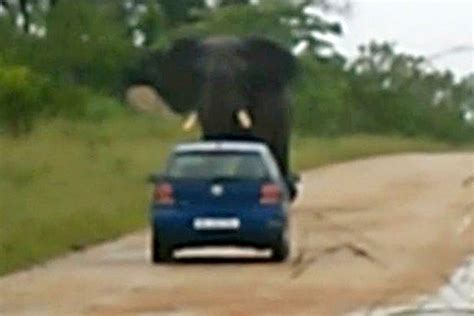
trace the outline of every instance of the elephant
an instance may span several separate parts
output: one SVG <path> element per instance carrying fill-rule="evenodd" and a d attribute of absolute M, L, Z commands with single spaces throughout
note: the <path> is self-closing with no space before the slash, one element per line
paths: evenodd
<path fill-rule="evenodd" d="M 247 139 L 257 139 L 265 142 L 273 153 L 283 175 L 289 177 L 289 153 L 291 106 L 289 86 L 297 71 L 296 58 L 287 50 L 270 40 L 258 37 L 239 38 L 235 37 L 216 36 L 203 39 L 178 39 L 167 52 L 162 53 L 150 52 L 141 61 L 141 70 L 131 82 L 154 86 L 175 112 L 189 116 L 183 127 L 189 129 L 195 122 L 199 121 L 204 139 L 228 138 Z"/>

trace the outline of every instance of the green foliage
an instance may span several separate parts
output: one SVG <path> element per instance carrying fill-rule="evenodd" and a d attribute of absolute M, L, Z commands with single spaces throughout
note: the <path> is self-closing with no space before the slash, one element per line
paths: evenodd
<path fill-rule="evenodd" d="M 314 1 L 293 2 L 276 0 L 263 0 L 256 4 L 251 4 L 247 1 L 231 1 L 215 8 L 201 11 L 197 22 L 185 24 L 173 33 L 173 38 L 188 36 L 204 37 L 214 35 L 221 35 L 246 36 L 253 35 L 262 36 L 273 40 L 289 48 L 304 40 L 308 43 L 311 54 L 319 56 L 318 48 L 327 47 L 332 48 L 332 44 L 316 38 L 313 33 L 329 33 L 339 35 L 342 31 L 339 23 L 330 23 L 319 16 L 306 13 L 305 8 Z"/>
<path fill-rule="evenodd" d="M 299 131 L 306 134 L 329 135 L 335 135 L 350 131 L 351 125 L 350 109 L 348 107 L 350 87 L 347 75 L 339 65 L 330 63 L 322 63 L 309 56 L 305 56 L 300 61 L 300 75 L 295 85 L 295 109 L 294 114 L 296 125 Z"/>
<path fill-rule="evenodd" d="M 197 10 L 204 9 L 206 6 L 206 0 L 158 0 L 158 3 L 168 20 L 170 24 L 174 26 L 189 22 L 194 20 L 193 13 Z"/>
<path fill-rule="evenodd" d="M 47 110 L 48 116 L 53 117 L 61 116 L 62 117 L 74 119 L 83 117 L 85 114 L 85 109 L 89 96 L 88 92 L 83 88 L 75 86 L 62 84 L 55 84 L 50 91 L 49 100 L 49 106 Z"/>
<path fill-rule="evenodd" d="M 195 24 L 186 25 L 177 30 L 174 36 L 176 38 L 191 36 L 192 37 L 204 37 L 214 35 L 233 35 L 238 36 L 259 35 L 268 37 L 288 46 L 292 43 L 291 29 L 279 22 L 279 8 L 269 7 L 264 9 L 258 6 L 240 5 L 228 6 L 209 12 L 207 16 Z"/>
<path fill-rule="evenodd" d="M 472 88 L 464 81 L 456 83 L 451 73 L 443 73 L 427 69 L 423 58 L 395 52 L 393 45 L 386 43 L 371 43 L 367 46 L 361 47 L 359 56 L 346 68 L 335 62 L 321 62 L 307 56 L 302 59 L 302 74 L 296 86 L 296 103 L 295 124 L 301 133 L 324 135 L 334 135 L 351 133 L 398 134 L 406 136 L 429 136 L 452 141 L 466 141 L 474 139 L 474 127 L 461 120 L 462 112 L 471 109 L 469 105 L 472 98 Z"/>
<path fill-rule="evenodd" d="M 362 119 L 367 123 L 357 126 L 358 130 L 365 130 L 369 132 L 396 132 L 406 135 L 431 135 L 445 139 L 456 140 L 467 140 L 474 137 L 474 130 L 468 128 L 460 118 L 461 107 L 464 102 L 460 99 L 456 100 L 452 97 L 459 85 L 455 82 L 452 74 L 448 72 L 429 71 L 423 58 L 395 52 L 393 46 L 386 43 L 379 44 L 373 43 L 361 48 L 361 54 L 350 67 L 351 82 L 354 105 L 360 110 Z M 469 99 L 467 93 L 464 98 Z"/>
<path fill-rule="evenodd" d="M 144 35 L 144 39 L 143 46 L 149 46 L 153 45 L 158 48 L 166 48 L 169 44 L 169 34 L 171 26 L 169 25 L 168 20 L 162 9 L 160 7 L 154 0 L 148 0 L 147 5 L 148 9 L 141 17 L 138 21 L 135 27 L 137 31 L 138 30 Z"/>
<path fill-rule="evenodd" d="M 85 87 L 71 85 L 57 84 L 53 84 L 49 90 L 48 100 L 49 102 L 45 113 L 47 117 L 54 118 L 59 117 L 74 120 L 83 120 L 96 122 L 100 122 L 113 117 L 121 115 L 124 111 L 124 107 L 115 100 L 110 97 L 98 94 Z"/>
<path fill-rule="evenodd" d="M 1 66 L 0 71 L 0 121 L 5 127 L 7 132 L 17 137 L 21 134 L 28 133 L 32 130 L 34 121 L 46 105 L 46 79 L 32 72 L 29 68 L 22 66 Z"/>
<path fill-rule="evenodd" d="M 37 41 L 29 37 L 23 36 L 11 23 L 8 19 L 2 18 L 0 15 L 0 62 L 7 64 L 22 64 L 32 66 L 32 62 L 37 46 Z"/>
<path fill-rule="evenodd" d="M 97 6 L 85 1 L 64 2 L 60 1 L 57 6 L 52 9 L 47 19 L 48 34 L 38 52 L 36 65 L 43 71 L 51 74 L 57 79 L 70 84 L 86 84 L 98 90 L 111 91 L 117 85 L 124 66 L 130 56 L 132 46 L 126 35 L 127 31 L 125 25 L 119 23 L 115 11 L 107 6 Z"/>

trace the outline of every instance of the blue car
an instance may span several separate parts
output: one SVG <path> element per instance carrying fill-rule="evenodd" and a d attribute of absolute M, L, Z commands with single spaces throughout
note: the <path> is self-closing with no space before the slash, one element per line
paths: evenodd
<path fill-rule="evenodd" d="M 204 141 L 177 145 L 173 151 L 163 174 L 150 176 L 155 186 L 151 208 L 152 248 L 152 261 L 156 263 L 172 260 L 174 250 L 187 247 L 210 246 L 243 246 L 264 249 L 269 247 L 272 251 L 272 261 L 284 261 L 289 254 L 288 225 L 288 211 L 290 200 L 287 186 L 269 149 L 265 144 L 256 142 L 230 141 Z"/>

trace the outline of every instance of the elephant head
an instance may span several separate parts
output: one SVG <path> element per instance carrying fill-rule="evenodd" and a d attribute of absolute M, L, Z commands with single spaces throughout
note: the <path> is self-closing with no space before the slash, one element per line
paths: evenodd
<path fill-rule="evenodd" d="M 284 89 L 295 73 L 295 61 L 293 56 L 287 51 L 269 40 L 258 38 L 241 39 L 225 37 L 214 37 L 201 41 L 187 39 L 177 41 L 165 56 L 162 69 L 163 83 L 161 88 L 164 93 L 164 97 L 177 112 L 191 112 L 190 119 L 186 124 L 188 128 L 197 116 L 191 113 L 197 113 L 204 135 L 221 134 L 235 134 L 252 128 L 254 122 L 253 111 L 258 105 L 256 101 L 261 93 L 280 94 Z"/>

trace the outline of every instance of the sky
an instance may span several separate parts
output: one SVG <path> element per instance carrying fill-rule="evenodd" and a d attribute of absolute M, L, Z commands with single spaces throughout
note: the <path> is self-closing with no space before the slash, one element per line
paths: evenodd
<path fill-rule="evenodd" d="M 357 47 L 363 43 L 367 43 L 373 39 L 380 41 L 386 40 L 397 44 L 398 50 L 424 56 L 431 57 L 432 64 L 438 69 L 451 69 L 458 77 L 474 71 L 474 0 L 351 0 L 351 10 L 342 14 L 342 19 L 345 33 L 343 37 L 336 41 L 336 48 L 347 56 L 354 56 L 357 52 Z M 456 53 L 442 54 L 454 48 L 459 48 Z"/>

